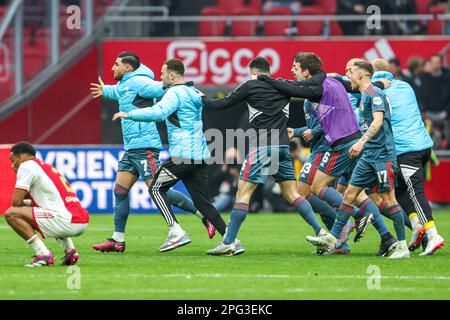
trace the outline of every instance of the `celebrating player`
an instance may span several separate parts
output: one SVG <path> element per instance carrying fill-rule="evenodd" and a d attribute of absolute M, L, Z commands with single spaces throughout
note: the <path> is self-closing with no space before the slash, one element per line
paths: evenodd
<path fill-rule="evenodd" d="M 43 238 L 50 237 L 55 238 L 64 250 L 63 265 L 73 265 L 79 260 L 79 256 L 71 238 L 81 235 L 87 229 L 89 221 L 89 214 L 82 206 L 76 194 L 67 180 L 56 168 L 35 158 L 36 152 L 34 147 L 30 143 L 23 142 L 15 145 L 11 148 L 10 159 L 12 163 L 12 168 L 17 174 L 17 178 L 11 207 L 6 211 L 5 216 L 7 222 L 19 236 L 23 238 L 31 247 L 35 253 L 34 260 L 27 267 L 49 266 L 55 263 L 54 255 L 46 246 L 36 233 L 37 230 Z"/>
<path fill-rule="evenodd" d="M 349 77 L 353 90 L 358 90 L 362 93 L 360 109 L 361 128 L 364 133 L 363 137 L 353 144 L 349 151 L 350 157 L 355 158 L 362 154 L 352 174 L 350 182 L 344 196 L 344 202 L 340 208 L 335 225 L 328 235 L 320 237 L 307 237 L 307 240 L 313 244 L 333 249 L 337 241 L 335 234 L 339 234 L 340 230 L 352 214 L 355 201 L 361 191 L 365 188 L 371 189 L 375 187 L 385 202 L 393 219 L 398 241 L 388 249 L 389 258 L 409 258 L 409 251 L 407 247 L 405 229 L 403 218 L 404 214 L 395 197 L 395 174 L 397 169 L 395 153 L 395 147 L 391 124 L 391 114 L 389 102 L 382 90 L 374 86 L 371 81 L 374 72 L 371 63 L 364 61 L 356 61 L 349 73 Z"/>
<path fill-rule="evenodd" d="M 375 72 L 372 80 L 385 78 L 392 82 L 390 87 L 384 91 L 388 98 L 392 108 L 391 120 L 399 169 L 399 184 L 396 190 L 396 196 L 401 206 L 409 215 L 412 227 L 412 239 L 409 245 L 410 252 L 416 250 L 421 244 L 425 231 L 428 238 L 428 243 L 422 255 L 431 255 L 438 249 L 444 245 L 444 238 L 438 234 L 430 206 L 424 192 L 424 169 L 426 164 L 430 159 L 433 142 L 424 125 L 414 92 L 410 85 L 403 81 L 394 79 L 388 61 L 381 59 L 377 59 L 372 62 Z"/>
<path fill-rule="evenodd" d="M 129 197 L 129 191 L 140 176 L 149 188 L 159 165 L 159 154 L 162 148 L 161 139 L 155 123 L 139 123 L 125 119 L 121 122 L 124 143 L 125 153 L 120 161 L 114 189 L 115 200 L 114 217 L 115 230 L 111 238 L 100 244 L 93 245 L 93 249 L 105 252 L 125 252 L 125 229 L 130 210 Z M 117 85 L 105 85 L 99 77 L 99 84 L 91 83 L 91 90 L 94 98 L 101 96 L 119 102 L 120 112 L 128 112 L 153 105 L 153 99 L 160 98 L 164 95 L 163 84 L 153 80 L 154 72 L 140 62 L 140 57 L 131 52 L 121 52 L 112 67 L 115 79 L 119 81 Z M 210 238 L 214 237 L 214 227 L 197 210 L 190 199 L 178 191 L 171 189 L 167 192 L 168 201 L 175 206 L 192 213 L 200 218 L 207 229 Z M 169 237 L 174 233 L 181 233 L 186 234 L 184 245 L 191 241 L 174 216 L 163 214 L 169 228 Z M 169 247 L 162 245 L 158 251 L 167 251 L 177 247 Z"/>
<path fill-rule="evenodd" d="M 233 106 L 240 102 L 246 102 L 249 109 L 249 120 L 253 134 L 251 135 L 249 153 L 242 167 L 236 197 L 236 202 L 232 211 L 226 235 L 223 242 L 207 253 L 213 255 L 223 255 L 234 251 L 235 240 L 240 227 L 247 215 L 251 196 L 259 184 L 264 184 L 269 175 L 273 175 L 275 179 L 279 184 L 284 198 L 295 207 L 304 220 L 313 228 L 316 234 L 323 234 L 325 231 L 317 220 L 309 202 L 303 197 L 299 195 L 296 189 L 296 180 L 290 155 L 289 142 L 287 131 L 287 123 L 289 116 L 289 110 L 290 98 L 280 93 L 267 83 L 255 79 L 259 75 L 270 75 L 270 69 L 269 62 L 260 56 L 250 62 L 249 67 L 253 79 L 245 82 L 224 99 L 220 100 L 213 100 L 203 99 L 206 107 L 224 109 Z M 329 218 L 334 219 L 333 212 Z"/>
<path fill-rule="evenodd" d="M 192 82 L 184 82 L 184 65 L 179 59 L 172 59 L 164 62 L 161 72 L 161 77 L 164 84 L 168 89 L 162 100 L 152 107 L 131 110 L 127 112 L 119 112 L 114 115 L 113 120 L 126 119 L 135 123 L 148 122 L 152 124 L 166 120 L 168 131 L 170 160 L 161 165 L 157 171 L 149 189 L 152 198 L 163 215 L 170 221 L 175 219 L 168 197 L 168 192 L 171 187 L 181 180 L 185 185 L 191 196 L 195 205 L 204 216 L 211 222 L 221 235 L 225 235 L 226 225 L 219 213 L 212 204 L 208 195 L 208 178 L 206 161 L 210 156 L 203 130 L 202 114 L 203 104 L 201 97 L 203 94 L 195 88 Z M 184 231 L 175 229 L 170 233 L 165 243 L 160 250 L 164 250 L 181 246 L 190 241 Z M 236 240 L 236 254 L 245 251 Z"/>
<path fill-rule="evenodd" d="M 313 109 L 320 123 L 326 139 L 331 148 L 323 156 L 311 186 L 312 192 L 317 196 L 335 208 L 339 208 L 343 203 L 343 198 L 341 194 L 329 186 L 334 180 L 344 175 L 349 177 L 358 159 L 350 157 L 349 150 L 358 140 L 361 135 L 360 128 L 345 89 L 336 79 L 328 77 L 318 86 L 305 81 L 292 81 L 276 80 L 266 77 L 261 77 L 262 80 L 266 81 L 279 91 L 289 96 L 306 98 L 313 102 Z M 322 61 L 316 54 L 307 52 L 300 52 L 294 56 L 293 68 L 298 70 L 300 80 L 312 79 L 321 73 Z M 373 219 L 373 215 L 370 211 L 354 208 L 353 215 L 355 219 L 356 229 L 355 242 L 361 239 L 368 225 Z M 375 225 L 382 238 L 383 247 L 389 247 L 396 241 L 384 227 L 384 223 Z M 331 230 L 336 238 L 340 238 L 342 229 L 348 220 L 346 218 L 344 224 L 338 229 Z"/>

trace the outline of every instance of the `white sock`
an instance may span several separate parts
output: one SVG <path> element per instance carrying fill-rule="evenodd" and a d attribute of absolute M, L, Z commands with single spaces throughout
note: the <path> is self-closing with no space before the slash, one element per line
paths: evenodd
<path fill-rule="evenodd" d="M 437 235 L 438 234 L 437 231 L 436 227 L 432 227 L 426 230 L 426 234 L 427 234 L 429 239 L 430 239 Z"/>
<path fill-rule="evenodd" d="M 39 235 L 34 235 L 33 237 L 26 241 L 31 247 L 34 251 L 37 256 L 45 255 L 49 255 L 51 253 L 50 252 L 47 248 L 44 243 L 38 236 Z"/>
<path fill-rule="evenodd" d="M 421 229 L 422 227 L 422 226 L 418 217 L 419 216 L 414 216 L 410 219 L 412 226 L 412 227 L 414 230 Z"/>
<path fill-rule="evenodd" d="M 57 241 L 61 247 L 64 251 L 64 253 L 68 253 L 69 252 L 73 249 L 75 248 L 73 242 L 71 238 L 56 238 Z"/>
<path fill-rule="evenodd" d="M 174 223 L 174 225 L 170 226 L 170 231 L 171 233 L 176 235 L 180 235 L 184 233 L 184 231 L 178 223 Z"/>
<path fill-rule="evenodd" d="M 125 233 L 119 232 L 114 232 L 112 237 L 115 241 L 120 242 L 124 242 L 125 240 Z"/>
<path fill-rule="evenodd" d="M 204 217 L 198 210 L 194 213 L 193 212 L 194 215 L 201 219 L 205 218 Z"/>

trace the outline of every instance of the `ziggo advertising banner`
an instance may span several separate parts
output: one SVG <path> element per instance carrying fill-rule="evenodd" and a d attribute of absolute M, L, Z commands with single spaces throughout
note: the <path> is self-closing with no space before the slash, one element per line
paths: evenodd
<path fill-rule="evenodd" d="M 37 158 L 51 164 L 57 168 L 67 179 L 76 192 L 83 206 L 91 213 L 114 213 L 114 195 L 113 193 L 114 183 L 117 173 L 118 163 L 124 152 L 122 147 L 116 147 L 100 146 L 98 147 L 63 147 L 59 148 L 51 147 L 37 147 Z M 130 199 L 130 211 L 133 213 L 160 213 L 149 195 L 147 186 L 140 178 L 130 191 L 129 195 Z M 0 206 L 3 212 L 8 208 L 11 202 L 15 179 L 15 175 L 11 169 L 11 164 L 9 160 L 9 149 L 1 150 L 1 172 L 4 178 L 2 180 L 8 176 L 8 189 L 1 193 L 7 196 L 0 199 Z M 174 188 L 188 194 L 183 184 L 180 181 Z M 167 151 L 160 152 L 160 161 L 166 161 L 169 155 Z M 174 212 L 183 212 L 178 209 L 174 207 Z"/>
<path fill-rule="evenodd" d="M 161 65 L 166 59 L 173 58 L 181 59 L 184 63 L 186 68 L 185 79 L 194 81 L 198 85 L 236 85 L 248 79 L 248 64 L 251 59 L 257 56 L 262 56 L 268 59 L 271 64 L 272 77 L 293 78 L 290 71 L 294 54 L 299 51 L 312 51 L 319 55 L 324 61 L 324 69 L 329 72 L 345 73 L 344 69 L 347 61 L 354 57 L 370 60 L 380 57 L 388 60 L 394 57 L 399 58 L 402 64 L 402 68 L 406 68 L 407 61 L 410 56 L 417 55 L 427 58 L 436 53 L 443 52 L 446 46 L 450 44 L 450 40 L 394 40 L 382 38 L 375 40 L 367 40 L 362 39 L 336 40 L 284 40 L 272 41 L 250 40 L 243 41 L 221 40 L 181 40 L 167 41 L 145 40 L 132 41 L 128 40 L 109 40 L 104 42 L 103 49 L 103 77 L 109 83 L 115 83 L 111 68 L 118 54 L 124 50 L 136 52 L 141 58 L 142 62 L 152 69 L 155 73 L 155 78 L 159 80 Z"/>

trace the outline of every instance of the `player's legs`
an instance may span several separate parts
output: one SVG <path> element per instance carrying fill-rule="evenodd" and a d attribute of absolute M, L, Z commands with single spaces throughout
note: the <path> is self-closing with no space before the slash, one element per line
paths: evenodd
<path fill-rule="evenodd" d="M 312 184 L 312 192 L 322 200 L 326 201 L 331 206 L 334 208 L 339 208 L 343 202 L 343 198 L 341 194 L 333 188 L 328 186 L 336 179 L 352 171 L 357 162 L 357 158 L 350 158 L 349 151 L 352 145 L 358 141 L 355 140 L 341 145 L 326 152 L 323 156 L 319 165 L 319 169 Z"/>
<path fill-rule="evenodd" d="M 333 188 L 328 186 L 335 180 L 335 178 L 319 170 L 314 178 L 311 188 L 312 193 L 320 199 L 327 202 L 331 206 L 338 209 L 343 202 L 343 196 Z"/>
<path fill-rule="evenodd" d="M 432 215 L 432 210 L 426 197 L 424 191 L 424 169 L 431 156 L 431 149 L 427 149 L 419 152 L 414 152 L 402 155 L 398 157 L 399 171 L 399 187 L 396 193 L 399 202 L 408 215 L 412 225 L 413 233 L 413 238 L 410 245 L 410 249 L 414 250 L 419 246 L 421 241 L 420 237 L 422 228 L 424 225 L 428 239 L 427 248 L 436 245 L 440 247 L 444 242 L 443 238 L 439 235 Z M 426 252 L 430 254 L 437 249 L 430 249 Z M 430 245 L 430 239 L 434 239 Z"/>
<path fill-rule="evenodd" d="M 112 237 L 101 243 L 92 245 L 92 249 L 103 252 L 125 252 L 125 231 L 126 225 L 130 211 L 129 195 L 129 191 L 136 182 L 139 176 L 139 173 L 129 161 L 128 155 L 126 153 L 119 163 L 119 170 L 117 174 L 114 189 L 115 202 L 114 211 L 114 231 Z"/>
<path fill-rule="evenodd" d="M 307 241 L 318 247 L 322 247 L 328 252 L 334 252 L 335 249 L 343 230 L 349 219 L 353 214 L 354 210 L 354 206 L 357 198 L 362 189 L 362 187 L 355 186 L 350 184 L 347 189 L 344 195 L 344 200 L 339 209 L 336 220 L 331 230 L 328 234 L 320 236 L 314 237 L 308 236 Z"/>
<path fill-rule="evenodd" d="M 150 194 L 150 188 L 157 169 L 160 164 L 159 159 L 159 150 L 155 149 L 141 149 L 137 150 L 127 151 L 128 161 L 133 168 L 133 171 L 138 172 L 138 174 L 144 181 L 149 189 Z M 191 213 L 200 218 L 207 229 L 210 238 L 214 237 L 215 230 L 214 228 L 195 207 L 191 199 L 184 194 L 171 188 L 166 193 L 168 199 L 170 204 L 180 209 Z"/>
<path fill-rule="evenodd" d="M 343 177 L 339 178 L 338 183 L 336 187 L 336 189 L 340 194 L 344 195 L 345 192 L 348 186 L 348 185 L 347 181 L 343 181 L 346 179 L 340 179 Z"/>
<path fill-rule="evenodd" d="M 213 205 L 210 199 L 208 192 L 208 183 L 207 166 L 204 162 L 203 164 L 196 164 L 193 170 L 185 176 L 181 178 L 187 189 L 192 198 L 192 200 L 195 206 L 206 219 L 213 225 L 222 236 L 224 236 L 226 229 L 226 224 L 217 210 Z"/>
<path fill-rule="evenodd" d="M 253 183 L 248 181 L 240 180 L 238 183 L 238 189 L 236 195 L 236 201 L 233 207 L 230 218 L 226 234 L 223 241 L 224 244 L 227 245 L 234 243 L 236 239 L 238 232 L 248 213 L 249 209 L 249 204 L 251 197 L 259 184 Z"/>
<path fill-rule="evenodd" d="M 291 204 L 295 207 L 297 211 L 306 222 L 313 228 L 316 235 L 318 234 L 322 228 L 314 213 L 310 203 L 302 196 L 297 192 L 296 188 L 296 184 L 295 180 L 287 180 L 279 182 L 279 183 L 283 197 Z"/>
<path fill-rule="evenodd" d="M 338 211 L 335 223 L 330 233 L 332 235 L 337 239 L 339 238 L 341 234 L 344 227 L 353 213 L 355 204 L 359 194 L 362 190 L 362 187 L 355 186 L 350 184 L 347 188 L 344 194 L 344 200 Z"/>
<path fill-rule="evenodd" d="M 356 203 L 361 212 L 367 212 L 373 214 L 373 224 L 382 239 L 386 237 L 389 233 L 389 230 L 383 219 L 378 207 L 377 204 L 370 199 L 364 190 L 359 194 Z"/>
<path fill-rule="evenodd" d="M 5 213 L 5 218 L 7 222 L 17 234 L 23 238 L 26 241 L 35 235 L 35 230 L 38 230 L 33 218 L 32 207 L 10 207 Z"/>
<path fill-rule="evenodd" d="M 55 260 L 53 254 L 48 249 L 42 240 L 38 236 L 35 231 L 39 229 L 34 220 L 32 207 L 10 207 L 5 213 L 5 219 L 15 232 L 27 242 L 35 253 L 35 257 L 33 261 L 29 266 L 41 266 L 54 264 Z"/>
<path fill-rule="evenodd" d="M 136 182 L 138 180 L 138 176 L 133 173 L 126 171 L 118 171 L 115 183 L 114 190 L 115 201 L 114 214 L 114 221 L 115 229 L 112 238 L 113 239 L 118 242 L 125 242 L 125 230 L 130 211 L 129 195 L 129 191 Z"/>
<path fill-rule="evenodd" d="M 304 165 L 300 173 L 299 183 L 297 187 L 298 193 L 309 201 L 313 210 L 320 215 L 322 220 L 329 230 L 331 229 L 336 217 L 336 211 L 327 203 L 311 193 L 311 185 L 317 172 L 320 162 L 322 158 L 323 154 L 322 152 L 312 153 Z"/>
<path fill-rule="evenodd" d="M 160 252 L 168 251 L 187 244 L 191 242 L 187 234 L 178 223 L 172 210 L 171 205 L 167 196 L 167 191 L 181 179 L 192 170 L 192 166 L 185 164 L 179 164 L 175 165 L 171 159 L 159 167 L 154 176 L 153 182 L 149 188 L 149 192 L 154 202 L 160 211 L 166 222 L 169 228 L 169 234 L 164 244 L 159 249 Z"/>

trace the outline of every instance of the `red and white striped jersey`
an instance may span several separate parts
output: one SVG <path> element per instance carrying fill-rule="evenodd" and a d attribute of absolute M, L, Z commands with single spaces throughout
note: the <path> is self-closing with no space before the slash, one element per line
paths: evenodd
<path fill-rule="evenodd" d="M 19 166 L 15 188 L 27 190 L 35 206 L 65 214 L 70 215 L 72 223 L 83 224 L 89 222 L 89 213 L 82 207 L 79 199 L 66 178 L 53 166 L 38 159 L 33 159 L 24 162 Z"/>

